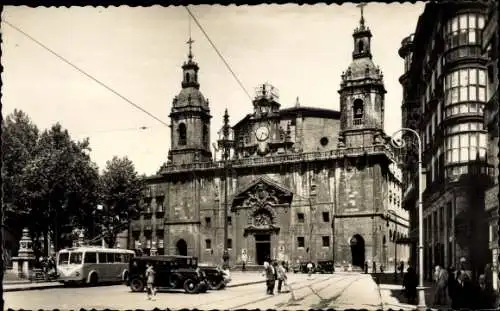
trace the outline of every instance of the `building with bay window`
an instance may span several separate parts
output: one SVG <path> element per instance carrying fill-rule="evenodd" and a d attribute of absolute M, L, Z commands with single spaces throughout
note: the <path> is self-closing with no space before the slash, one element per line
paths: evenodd
<path fill-rule="evenodd" d="M 482 32 L 485 27 L 488 7 L 485 3 L 473 1 L 428 3 L 420 17 L 414 34 L 403 40 L 399 53 L 405 62 L 405 70 L 400 79 L 404 93 L 402 107 L 403 126 L 417 130 L 422 138 L 424 177 L 424 240 L 425 274 L 430 279 L 434 265 L 455 266 L 462 262 L 475 273 L 481 272 L 489 261 L 488 246 L 488 228 L 485 224 L 484 199 L 485 191 L 492 181 L 493 166 L 488 160 L 488 134 L 483 122 L 485 106 L 488 100 L 488 79 L 487 66 L 489 59 L 482 51 Z M 416 265 L 416 246 L 418 234 L 417 201 L 417 148 L 414 142 L 406 155 L 403 183 L 403 204 L 410 214 L 410 239 L 412 243 L 412 263 Z"/>
<path fill-rule="evenodd" d="M 487 102 L 485 110 L 485 126 L 488 131 L 488 162 L 494 164 L 494 172 L 493 185 L 486 191 L 485 198 L 485 209 L 488 217 L 486 225 L 489 229 L 489 248 L 491 252 L 491 261 L 492 267 L 491 276 L 494 289 L 499 290 L 498 270 L 498 254 L 499 247 L 498 243 L 499 193 L 498 181 L 499 176 L 498 169 L 499 160 L 498 158 L 499 150 L 498 145 L 499 141 L 498 114 L 499 107 L 498 96 L 498 29 L 498 3 L 491 0 L 485 27 L 482 34 L 482 50 L 488 61 L 487 66 L 488 78 Z"/>

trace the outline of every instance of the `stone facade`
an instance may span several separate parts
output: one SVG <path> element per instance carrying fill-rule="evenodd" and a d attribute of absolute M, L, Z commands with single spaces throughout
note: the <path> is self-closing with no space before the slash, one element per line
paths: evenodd
<path fill-rule="evenodd" d="M 198 84 L 187 93 L 183 82 L 183 98 L 200 98 L 190 104 L 180 104 L 180 96 L 175 100 L 172 110 L 172 146 L 168 163 L 162 166 L 158 174 L 147 179 L 148 189 L 145 194 L 145 211 L 139 220 L 131 224 L 130 237 L 135 247 L 143 248 L 147 253 L 154 244 L 160 254 L 183 254 L 199 257 L 201 262 L 221 263 L 224 249 L 224 225 L 227 221 L 228 235 L 227 246 L 231 265 L 237 265 L 244 261 L 248 264 L 260 264 L 268 258 L 296 262 L 330 260 L 340 264 L 363 266 L 366 261 L 387 265 L 390 257 L 399 256 L 393 252 L 396 241 L 408 235 L 408 215 L 401 207 L 401 174 L 395 162 L 393 150 L 383 130 L 384 90 L 381 71 L 371 62 L 370 43 L 371 33 L 362 20 L 360 26 L 355 30 L 354 39 L 364 41 L 363 47 L 357 44 L 352 63 L 343 75 L 340 92 L 341 112 L 325 109 L 302 107 L 298 101 L 295 107 L 280 109 L 278 90 L 268 84 L 260 86 L 253 101 L 253 110 L 231 128 L 229 139 L 232 146 L 228 162 L 211 159 L 205 139 L 198 139 L 210 119 L 208 103 L 201 95 Z M 181 145 L 177 144 L 182 131 L 191 133 Z M 179 129 L 180 121 L 189 119 L 202 121 L 182 122 L 186 127 Z M 224 216 L 226 186 L 227 190 L 227 219 Z M 400 256 L 409 253 L 401 248 Z M 228 168 L 227 181 L 224 175 Z M 189 62 L 193 62 L 191 52 Z"/>

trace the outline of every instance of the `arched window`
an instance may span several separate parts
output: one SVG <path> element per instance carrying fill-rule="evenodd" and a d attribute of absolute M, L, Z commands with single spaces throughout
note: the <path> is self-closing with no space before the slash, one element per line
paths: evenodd
<path fill-rule="evenodd" d="M 362 100 L 358 98 L 358 99 L 355 100 L 353 106 L 353 114 L 355 122 L 353 123 L 357 124 L 361 124 L 364 114 L 364 109 L 363 100 Z"/>
<path fill-rule="evenodd" d="M 202 141 L 202 142 L 204 146 L 208 146 L 209 142 L 209 132 L 208 127 L 205 123 L 203 126 Z"/>
<path fill-rule="evenodd" d="M 187 135 L 186 125 L 184 123 L 180 123 L 178 129 L 178 145 L 186 145 Z"/>
<path fill-rule="evenodd" d="M 190 75 L 191 74 L 187 73 L 185 75 L 185 80 L 186 82 L 190 82 Z"/>
<path fill-rule="evenodd" d="M 358 43 L 358 52 L 360 53 L 364 51 L 364 43 L 361 39 Z"/>

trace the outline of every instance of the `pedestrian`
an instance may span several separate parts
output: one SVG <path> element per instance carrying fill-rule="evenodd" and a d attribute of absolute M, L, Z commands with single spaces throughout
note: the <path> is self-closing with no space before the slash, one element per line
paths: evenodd
<path fill-rule="evenodd" d="M 417 292 L 416 290 L 417 286 L 417 275 L 414 269 L 411 266 L 407 268 L 407 272 L 406 273 L 403 277 L 403 287 L 409 304 L 415 304 L 416 300 Z"/>
<path fill-rule="evenodd" d="M 147 283 L 147 289 L 146 287 L 147 295 L 147 299 L 150 300 L 152 299 L 153 298 L 151 297 L 156 295 L 156 289 L 154 288 L 155 276 L 156 273 L 152 265 L 153 264 L 147 264 L 147 267 L 145 275 L 146 275 Z"/>
<path fill-rule="evenodd" d="M 448 268 L 448 277 L 447 286 L 448 296 L 450 297 L 451 303 L 451 308 L 454 310 L 459 309 L 458 305 L 459 285 L 457 281 L 455 268 L 452 266 Z"/>
<path fill-rule="evenodd" d="M 476 289 L 476 292 L 474 296 L 474 302 L 473 309 L 480 310 L 492 309 L 495 307 L 496 297 L 493 289 L 488 286 L 486 277 L 483 273 L 479 276 L 478 283 L 479 283 Z"/>
<path fill-rule="evenodd" d="M 277 270 L 278 287 L 277 289 L 278 293 L 281 293 L 282 286 L 283 284 L 287 287 L 288 287 L 287 283 L 287 279 L 286 270 L 284 266 L 285 264 L 285 262 L 280 262 L 278 265 L 276 270 Z"/>
<path fill-rule="evenodd" d="M 372 273 L 376 273 L 376 263 L 374 260 L 372 263 Z"/>
<path fill-rule="evenodd" d="M 269 262 L 265 261 L 264 264 L 264 272 L 266 279 L 267 294 L 271 295 L 275 294 L 272 292 L 274 291 L 275 281 L 275 274 L 274 270 L 272 266 Z"/>
<path fill-rule="evenodd" d="M 446 270 L 437 265 L 435 269 L 435 275 L 434 273 L 436 285 L 434 295 L 434 305 L 439 306 L 443 306 L 447 305 L 447 292 L 448 274 Z"/>
<path fill-rule="evenodd" d="M 368 274 L 368 261 L 365 261 L 364 266 L 364 273 L 367 274 Z"/>
<path fill-rule="evenodd" d="M 308 277 L 308 278 L 312 278 L 311 277 L 313 270 L 313 266 L 312 262 L 309 261 L 307 265 Z"/>

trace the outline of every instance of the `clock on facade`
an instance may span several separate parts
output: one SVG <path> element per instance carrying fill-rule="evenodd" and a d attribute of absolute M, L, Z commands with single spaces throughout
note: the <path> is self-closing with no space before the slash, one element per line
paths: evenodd
<path fill-rule="evenodd" d="M 264 126 L 260 126 L 255 132 L 255 135 L 257 139 L 257 140 L 262 141 L 266 140 L 269 136 L 269 131 L 268 127 Z"/>

